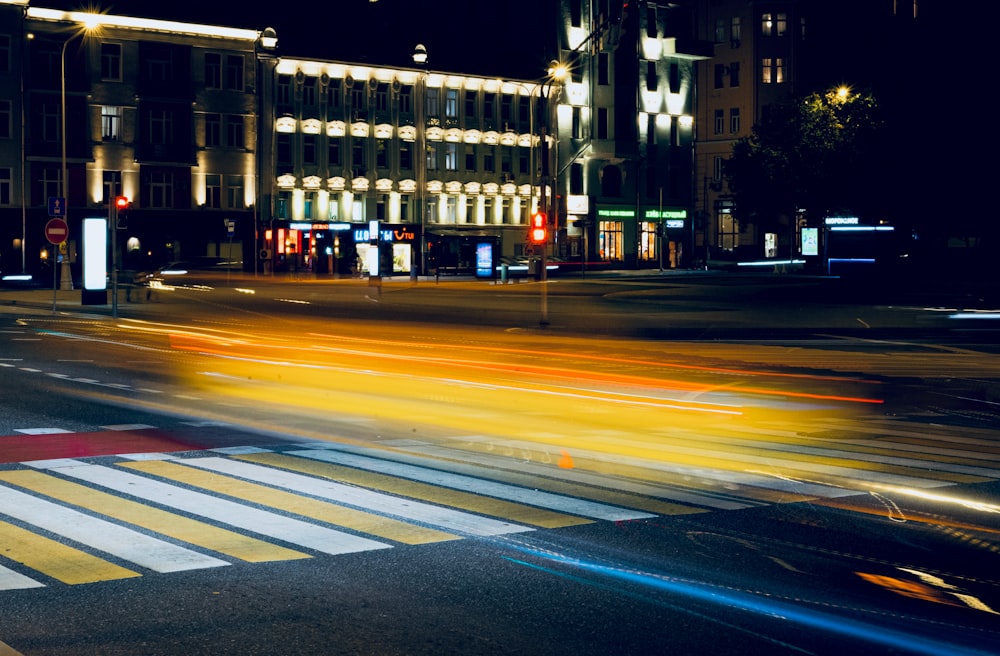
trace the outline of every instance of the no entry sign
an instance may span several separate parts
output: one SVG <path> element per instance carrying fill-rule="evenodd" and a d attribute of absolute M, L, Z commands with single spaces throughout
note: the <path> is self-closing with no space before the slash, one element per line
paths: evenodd
<path fill-rule="evenodd" d="M 67 240 L 69 232 L 67 222 L 59 218 L 52 218 L 47 223 L 45 227 L 45 234 L 48 241 L 52 244 L 57 245 Z"/>

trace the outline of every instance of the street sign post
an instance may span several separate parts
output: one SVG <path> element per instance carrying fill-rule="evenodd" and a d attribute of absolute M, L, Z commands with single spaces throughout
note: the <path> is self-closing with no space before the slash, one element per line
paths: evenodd
<path fill-rule="evenodd" d="M 50 244 L 54 245 L 58 245 L 67 241 L 69 235 L 69 231 L 67 222 L 61 218 L 52 218 L 46 223 L 45 230 L 45 235 Z M 54 251 L 51 260 L 53 283 L 53 313 L 57 308 L 57 300 L 56 296 L 57 286 L 57 273 L 56 266 L 58 257 Z"/>
<path fill-rule="evenodd" d="M 50 244 L 56 245 L 60 244 L 67 240 L 69 232 L 68 225 L 66 221 L 60 218 L 52 218 L 46 223 L 45 230 L 45 235 Z"/>

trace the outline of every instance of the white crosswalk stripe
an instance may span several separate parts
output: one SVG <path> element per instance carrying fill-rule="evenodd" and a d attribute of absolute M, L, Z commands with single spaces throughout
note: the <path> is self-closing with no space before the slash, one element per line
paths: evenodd
<path fill-rule="evenodd" d="M 12 489 L 0 487 L 0 505 L 9 516 L 157 572 L 162 573 L 228 565 L 225 561 L 159 540 L 118 525 Z"/>
<path fill-rule="evenodd" d="M 339 554 L 386 548 L 390 545 L 241 504 L 105 466 L 76 463 L 72 466 L 63 466 L 61 462 L 56 468 L 60 474 L 205 518 L 328 554 Z M 31 465 L 47 470 L 42 460 Z"/>
<path fill-rule="evenodd" d="M 445 487 L 473 492 L 586 517 L 610 521 L 620 521 L 653 517 L 655 515 L 585 500 L 548 493 L 451 473 L 329 450 L 288 451 L 292 455 L 324 461 L 410 479 Z"/>
<path fill-rule="evenodd" d="M 528 527 L 469 514 L 380 493 L 251 464 L 220 458 L 185 458 L 185 464 L 235 476 L 359 507 L 363 507 L 387 514 L 473 535 L 492 536 L 533 530 Z"/>

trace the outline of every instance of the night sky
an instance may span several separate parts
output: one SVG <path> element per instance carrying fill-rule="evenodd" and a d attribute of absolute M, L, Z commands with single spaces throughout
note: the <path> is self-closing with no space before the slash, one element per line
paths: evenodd
<path fill-rule="evenodd" d="M 30 6 L 78 10 L 95 6 L 110 13 L 254 29 L 275 28 L 279 39 L 279 53 L 284 56 L 364 62 L 390 66 L 412 66 L 411 53 L 418 42 L 428 47 L 430 69 L 531 79 L 541 77 L 552 57 L 554 14 L 558 3 L 541 0 L 508 0 L 498 3 L 463 0 L 332 0 L 328 2 L 301 3 L 302 9 L 287 11 L 288 4 L 254 5 L 250 3 L 174 0 L 153 3 L 146 0 L 39 0 Z"/>

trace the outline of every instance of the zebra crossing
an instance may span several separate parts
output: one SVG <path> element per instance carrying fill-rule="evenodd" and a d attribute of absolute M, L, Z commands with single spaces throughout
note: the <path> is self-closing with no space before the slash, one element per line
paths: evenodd
<path fill-rule="evenodd" d="M 741 509 L 801 501 L 821 502 L 889 486 L 923 489 L 1000 479 L 1000 451 L 993 431 L 951 429 L 934 434 L 891 422 L 862 429 L 848 422 L 821 427 L 831 438 L 802 441 L 791 425 L 756 426 L 751 434 L 686 435 L 681 431 L 636 455 L 629 455 L 632 438 L 627 434 L 580 435 L 571 451 L 577 466 L 556 465 L 556 455 L 528 440 L 466 436 L 446 442 L 386 441 L 379 449 L 335 443 L 312 442 L 263 448 L 257 446 L 36 460 L 0 465 L 0 591 L 90 583 L 229 566 L 238 563 L 265 563 L 316 558 L 473 538 L 491 538 L 600 522 L 616 522 Z"/>

